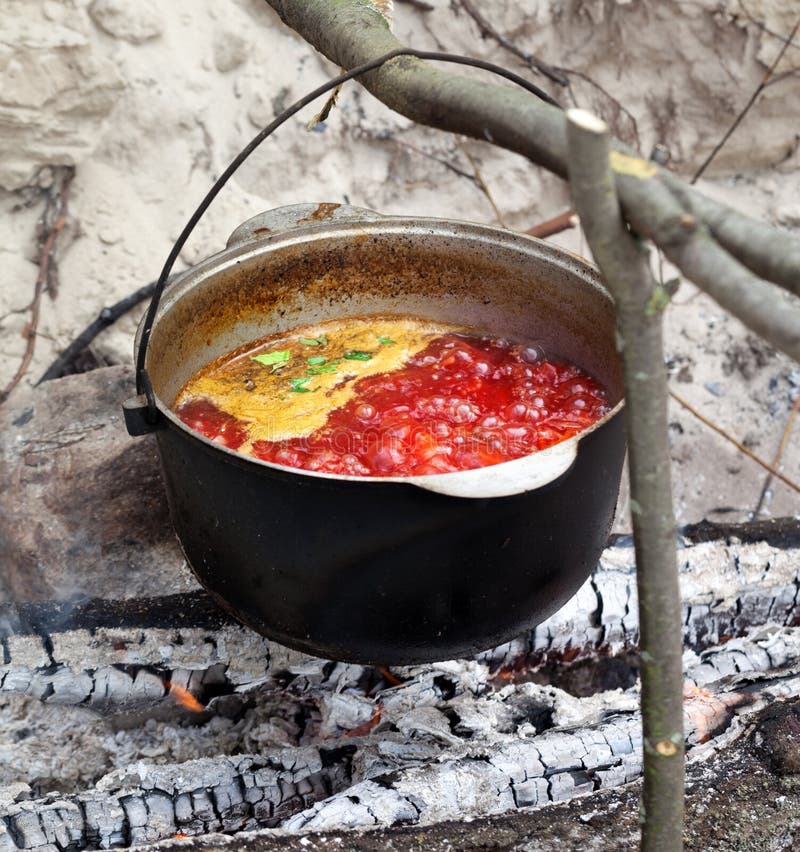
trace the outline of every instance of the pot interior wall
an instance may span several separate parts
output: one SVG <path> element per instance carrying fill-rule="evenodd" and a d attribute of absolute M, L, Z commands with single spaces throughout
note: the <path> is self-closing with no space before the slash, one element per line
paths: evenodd
<path fill-rule="evenodd" d="M 408 314 L 474 326 L 477 330 L 540 346 L 546 354 L 564 357 L 580 365 L 604 384 L 614 405 L 622 398 L 621 370 L 615 346 L 613 304 L 590 266 L 571 255 L 542 242 L 482 226 L 424 220 L 387 219 L 378 222 L 305 229 L 226 251 L 192 269 L 166 293 L 153 331 L 147 362 L 155 391 L 168 407 L 181 386 L 197 369 L 238 346 L 279 331 L 334 318 L 367 314 Z"/>

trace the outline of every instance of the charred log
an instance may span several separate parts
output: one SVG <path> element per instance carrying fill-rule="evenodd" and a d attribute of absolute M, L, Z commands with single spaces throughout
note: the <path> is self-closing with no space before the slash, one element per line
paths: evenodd
<path fill-rule="evenodd" d="M 33 695 L 52 703 L 88 704 L 99 709 L 150 701 L 168 694 L 163 682 L 177 683 L 201 696 L 213 685 L 215 693 L 241 691 L 280 677 L 294 665 L 323 666 L 325 662 L 284 648 L 230 622 L 201 591 L 159 598 L 124 600 L 96 600 L 69 608 L 65 603 L 36 602 L 0 611 L 0 634 L 4 655 L 0 673 L 0 690 Z M 705 531 L 694 544 L 684 539 L 680 554 L 684 644 L 696 652 L 761 624 L 794 625 L 800 618 L 800 549 L 792 545 L 792 528 L 787 524 L 780 540 L 791 543 L 786 548 L 761 541 L 746 543 L 746 528 L 738 527 L 740 536 L 709 540 Z M 618 654 L 635 647 L 638 637 L 634 553 L 628 541 L 619 540 L 604 553 L 596 572 L 563 609 L 529 633 L 476 658 L 496 671 L 525 669 L 584 656 Z"/>
<path fill-rule="evenodd" d="M 103 778 L 95 790 L 68 797 L 53 796 L 34 801 L 25 801 L 23 790 L 14 790 L 13 801 L 0 802 L 0 850 L 89 848 L 101 849 L 147 843 L 180 833 L 190 835 L 238 831 L 276 824 L 347 783 L 350 776 L 349 762 L 355 747 L 290 749 L 265 755 L 232 757 L 192 761 L 176 767 L 138 764 Z"/>
<path fill-rule="evenodd" d="M 314 704 L 317 713 L 303 734 L 305 745 L 269 750 L 259 755 L 241 755 L 157 766 L 141 762 L 107 775 L 91 791 L 29 800 L 26 785 L 15 785 L 0 793 L 0 849 L 105 848 L 151 842 L 179 834 L 198 835 L 280 826 L 291 831 L 407 824 L 425 825 L 470 814 L 488 815 L 560 801 L 616 786 L 638 778 L 641 772 L 641 721 L 636 690 L 614 691 L 579 700 L 553 687 L 524 682 L 493 688 L 487 667 L 476 662 L 452 662 L 408 669 L 406 682 L 365 695 L 364 667 L 326 664 L 315 671 L 302 664 L 285 690 L 287 700 Z M 743 726 L 736 713 L 749 713 L 767 703 L 796 693 L 800 687 L 800 629 L 766 630 L 686 658 L 688 683 L 704 686 L 687 690 L 686 727 L 690 754 L 709 754 L 729 742 Z"/>
<path fill-rule="evenodd" d="M 687 817 L 684 832 L 686 850 L 796 848 L 800 839 L 800 795 L 796 775 L 777 774 L 764 754 L 770 735 L 764 716 L 769 712 L 795 723 L 800 712 L 796 699 L 763 711 L 750 723 L 753 733 L 734 742 L 706 761 L 690 763 L 687 769 Z M 384 852 L 388 849 L 424 849 L 428 852 L 450 852 L 454 849 L 534 849 L 544 852 L 569 849 L 638 849 L 640 784 L 633 783 L 549 806 L 509 811 L 505 814 L 453 820 L 429 826 L 413 825 L 357 830 L 347 835 L 348 846 L 363 852 Z M 231 847 L 242 852 L 295 852 L 341 850 L 343 838 L 342 831 L 293 833 L 280 829 L 265 829 L 230 837 L 218 834 L 186 841 L 166 840 L 156 846 L 159 851 L 215 852 Z"/>

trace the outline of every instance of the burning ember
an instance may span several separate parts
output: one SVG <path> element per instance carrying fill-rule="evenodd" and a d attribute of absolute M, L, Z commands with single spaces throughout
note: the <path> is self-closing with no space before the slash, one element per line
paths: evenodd
<path fill-rule="evenodd" d="M 372 717 L 367 721 L 348 731 L 347 731 L 342 735 L 346 738 L 357 737 L 367 735 L 380 722 L 381 716 L 381 710 L 380 705 L 376 705 Z"/>
<path fill-rule="evenodd" d="M 179 706 L 193 713 L 201 713 L 206 709 L 191 692 L 177 684 L 174 684 L 169 681 L 164 681 L 164 685 L 167 689 L 169 694 Z"/>
<path fill-rule="evenodd" d="M 689 728 L 694 728 L 696 742 L 701 744 L 706 742 L 729 725 L 736 708 L 753 704 L 755 699 L 752 694 L 737 692 L 722 694 L 716 694 L 687 682 L 684 686 L 684 712 Z"/>

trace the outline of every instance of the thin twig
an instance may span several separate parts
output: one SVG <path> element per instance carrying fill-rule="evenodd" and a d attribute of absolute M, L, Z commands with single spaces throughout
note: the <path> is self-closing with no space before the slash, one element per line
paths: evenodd
<path fill-rule="evenodd" d="M 552 66 L 518 47 L 495 29 L 491 24 L 475 7 L 470 0 L 459 0 L 461 6 L 476 23 L 483 38 L 492 38 L 503 48 L 524 61 L 531 69 L 536 70 L 549 79 L 565 88 L 570 82 L 561 69 Z"/>
<path fill-rule="evenodd" d="M 719 304 L 775 348 L 800 362 L 800 300 L 779 298 L 771 284 L 755 276 L 741 263 L 721 247 L 708 227 L 696 216 L 686 213 L 679 193 L 673 194 L 672 184 L 661 180 L 656 165 L 614 153 L 622 159 L 622 170 L 617 176 L 618 183 L 624 184 L 631 202 L 646 205 L 651 215 L 648 223 L 628 220 L 640 237 L 652 240 L 687 279 L 691 280 Z M 787 276 L 787 289 L 800 296 L 800 279 Z M 800 242 L 795 251 L 800 259 Z"/>
<path fill-rule="evenodd" d="M 392 141 L 396 144 L 401 146 L 420 155 L 430 159 L 444 166 L 456 174 L 469 180 L 477 184 L 477 180 L 475 176 L 457 166 L 452 162 L 437 156 L 418 147 L 395 137 L 392 137 Z"/>
<path fill-rule="evenodd" d="M 42 293 L 49 278 L 50 265 L 54 262 L 54 253 L 57 239 L 67 221 L 67 200 L 70 186 L 74 176 L 74 168 L 62 170 L 61 186 L 58 195 L 56 220 L 43 242 L 39 257 L 37 278 L 34 287 L 34 293 L 30 308 L 31 316 L 25 332 L 26 338 L 26 347 L 20 364 L 13 378 L 0 393 L 0 403 L 5 401 L 24 376 L 33 357 L 38 329 Z M 42 218 L 46 222 L 47 210 Z"/>
<path fill-rule="evenodd" d="M 151 282 L 110 306 L 102 309 L 95 320 L 91 323 L 73 340 L 53 362 L 38 380 L 36 384 L 62 377 L 72 372 L 74 363 L 78 357 L 92 342 L 99 333 L 114 323 L 134 307 L 153 295 L 157 282 Z"/>
<path fill-rule="evenodd" d="M 782 46 L 760 83 L 747 102 L 723 136 L 692 177 L 689 184 L 695 184 L 704 173 L 731 136 L 742 122 L 769 81 L 800 28 L 800 19 L 799 17 L 789 36 Z"/>
<path fill-rule="evenodd" d="M 670 396 L 683 407 L 703 423 L 733 445 L 742 453 L 765 469 L 773 476 L 779 479 L 796 492 L 800 493 L 800 486 L 785 476 L 772 465 L 757 456 L 743 444 L 707 418 L 684 399 L 670 389 Z"/>
<path fill-rule="evenodd" d="M 795 399 L 793 404 L 777 450 L 772 461 L 772 467 L 777 469 L 779 465 L 793 427 L 794 422 L 800 408 L 800 393 Z M 770 472 L 765 479 L 758 501 L 751 515 L 751 520 L 757 520 L 766 499 L 766 496 L 772 483 L 772 473 Z"/>
<path fill-rule="evenodd" d="M 751 23 L 764 32 L 780 41 L 797 50 L 800 50 L 800 43 L 793 43 L 791 40 L 767 27 L 764 22 L 759 20 L 750 13 L 744 3 L 739 0 L 739 5 L 745 16 Z"/>
<path fill-rule="evenodd" d="M 795 68 L 774 75 L 765 85 L 765 88 L 778 84 L 786 79 L 800 75 L 800 68 Z"/>
<path fill-rule="evenodd" d="M 487 199 L 493 210 L 499 224 L 504 228 L 508 228 L 500 211 L 493 198 L 488 186 L 484 180 L 478 164 L 476 160 L 463 143 L 459 142 L 460 148 L 471 164 L 477 184 Z"/>
<path fill-rule="evenodd" d="M 524 234 L 542 239 L 544 239 L 570 229 L 577 227 L 580 221 L 575 209 L 571 209 L 555 217 L 523 231 Z"/>

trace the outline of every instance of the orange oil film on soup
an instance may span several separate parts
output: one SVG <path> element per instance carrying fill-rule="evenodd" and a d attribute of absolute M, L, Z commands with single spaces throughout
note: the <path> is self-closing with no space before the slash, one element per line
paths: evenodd
<path fill-rule="evenodd" d="M 304 470 L 362 476 L 401 476 L 437 474 L 488 466 L 524 456 L 565 440 L 591 426 L 610 410 L 604 389 L 587 372 L 573 364 L 546 355 L 536 347 L 479 334 L 468 328 L 409 317 L 363 316 L 308 326 L 258 341 L 216 360 L 192 377 L 176 396 L 174 410 L 183 423 L 215 442 L 255 458 Z"/>

